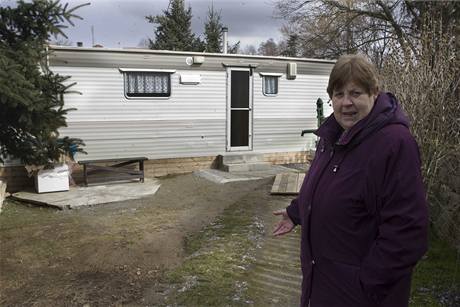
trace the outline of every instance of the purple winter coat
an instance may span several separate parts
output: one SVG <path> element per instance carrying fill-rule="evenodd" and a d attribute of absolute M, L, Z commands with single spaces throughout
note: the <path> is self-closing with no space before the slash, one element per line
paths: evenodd
<path fill-rule="evenodd" d="M 408 128 L 408 120 L 402 112 L 395 97 L 389 93 L 380 93 L 371 112 L 342 136 L 343 131 L 332 114 L 316 132 L 320 139 L 315 156 L 298 196 L 287 208 L 287 213 L 295 224 L 301 225 L 301 263 L 303 276 L 301 306 L 322 307 L 408 307 L 412 269 L 427 249 L 428 212 L 420 170 L 420 160 L 418 147 Z"/>

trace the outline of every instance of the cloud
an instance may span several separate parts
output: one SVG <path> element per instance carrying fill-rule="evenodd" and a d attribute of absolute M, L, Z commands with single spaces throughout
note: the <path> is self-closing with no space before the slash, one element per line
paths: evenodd
<path fill-rule="evenodd" d="M 91 26 L 94 26 L 95 43 L 101 44 L 107 47 L 132 47 L 137 46 L 141 39 L 154 36 L 154 25 L 147 22 L 144 16 L 161 14 L 168 8 L 169 0 L 93 0 L 90 6 L 84 7 L 75 12 L 85 19 L 83 21 L 75 20 L 76 27 L 65 30 L 72 42 L 83 41 L 86 46 L 91 45 Z M 252 44 L 256 46 L 270 38 L 277 40 L 280 36 L 279 29 L 283 21 L 273 18 L 273 4 L 265 0 L 185 0 L 186 6 L 191 6 L 193 15 L 192 22 L 192 31 L 198 35 L 202 35 L 208 10 L 213 2 L 215 10 L 220 11 L 223 24 L 229 28 L 229 41 L 234 42 L 241 41 L 241 45 Z M 62 0 L 68 2 L 71 7 L 88 2 L 84 0 Z"/>
<path fill-rule="evenodd" d="M 229 34 L 237 36 L 253 36 L 256 34 L 266 36 L 268 31 L 271 32 L 277 32 L 281 24 L 280 20 L 272 18 L 273 12 L 273 6 L 266 3 L 266 1 L 257 0 L 235 1 L 222 0 L 218 1 L 214 0 L 214 9 L 221 12 L 223 24 L 229 27 Z M 193 1 L 189 1 L 192 5 L 192 12 L 195 14 L 199 14 L 202 20 L 202 24 L 204 24 L 208 8 L 211 4 L 211 1 L 205 0 L 195 0 Z"/>

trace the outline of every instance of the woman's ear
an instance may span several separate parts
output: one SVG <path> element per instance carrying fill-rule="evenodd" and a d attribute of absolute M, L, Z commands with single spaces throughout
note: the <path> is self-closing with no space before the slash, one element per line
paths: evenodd
<path fill-rule="evenodd" d="M 371 95 L 373 98 L 374 101 L 377 97 L 379 93 L 379 88 L 377 87 L 375 88 L 373 93 L 371 93 Z"/>
<path fill-rule="evenodd" d="M 375 96 L 379 96 L 378 95 L 380 91 L 380 89 L 378 85 L 377 85 L 375 89 Z"/>

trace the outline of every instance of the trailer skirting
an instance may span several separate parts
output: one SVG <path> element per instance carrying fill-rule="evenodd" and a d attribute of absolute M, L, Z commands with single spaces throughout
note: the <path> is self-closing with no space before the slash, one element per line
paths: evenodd
<path fill-rule="evenodd" d="M 144 167 L 145 177 L 150 178 L 171 175 L 188 173 L 202 169 L 217 168 L 218 164 L 217 156 L 208 156 L 204 157 L 173 158 L 159 159 L 145 161 Z M 23 166 L 8 166 L 4 167 L 0 167 L 0 180 L 7 182 L 7 188 L 8 192 L 15 192 L 27 189 L 33 189 L 34 181 L 32 177 L 28 177 L 28 174 Z M 310 161 L 312 157 L 312 153 L 304 151 L 300 152 L 267 153 L 263 154 L 263 161 L 275 164 L 302 163 L 306 163 Z M 82 185 L 83 181 L 83 170 L 81 166 L 76 164 L 73 170 L 72 176 L 77 184 Z"/>

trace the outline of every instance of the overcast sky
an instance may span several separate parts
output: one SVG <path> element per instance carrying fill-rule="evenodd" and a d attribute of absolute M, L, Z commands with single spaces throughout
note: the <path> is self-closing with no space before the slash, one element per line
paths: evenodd
<path fill-rule="evenodd" d="M 83 7 L 75 12 L 85 19 L 81 20 L 74 19 L 75 27 L 70 27 L 64 31 L 73 45 L 80 41 L 86 46 L 91 46 L 91 26 L 94 26 L 94 38 L 95 44 L 100 44 L 106 47 L 136 47 L 143 38 L 153 38 L 154 27 L 146 21 L 145 16 L 162 14 L 162 11 L 167 9 L 170 0 L 68 0 L 61 0 L 62 4 L 68 2 L 71 7 L 88 2 L 92 5 Z M 271 38 L 278 42 L 281 36 L 279 30 L 283 21 L 272 17 L 274 13 L 274 0 L 185 0 L 186 6 L 192 6 L 192 31 L 198 35 L 202 35 L 208 9 L 212 2 L 216 10 L 221 11 L 222 23 L 229 28 L 228 36 L 231 44 L 240 41 L 243 48 L 248 44 L 252 44 L 257 48 L 261 42 Z M 11 0 L 0 0 L 2 6 L 16 2 Z"/>

